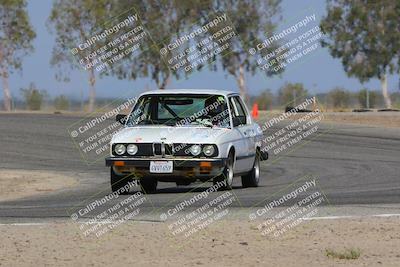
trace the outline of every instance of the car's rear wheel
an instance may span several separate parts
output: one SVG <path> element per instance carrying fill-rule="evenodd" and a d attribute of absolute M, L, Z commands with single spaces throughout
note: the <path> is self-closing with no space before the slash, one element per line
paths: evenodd
<path fill-rule="evenodd" d="M 226 165 L 222 174 L 218 176 L 213 179 L 213 184 L 215 185 L 219 182 L 224 182 L 224 185 L 218 188 L 218 190 L 228 190 L 232 189 L 234 173 L 233 171 L 235 170 L 233 169 L 234 163 L 234 153 L 231 151 L 229 154 Z"/>
<path fill-rule="evenodd" d="M 242 176 L 241 178 L 242 182 L 242 186 L 243 188 L 250 187 L 258 187 L 259 182 L 260 178 L 260 155 L 257 150 L 256 156 L 255 154 L 255 159 L 252 170 L 247 174 Z"/>
<path fill-rule="evenodd" d="M 113 167 L 111 167 L 110 177 L 112 178 L 110 180 L 111 184 L 111 188 L 112 192 L 120 192 L 120 189 L 126 186 L 132 180 L 129 175 L 119 175 L 115 173 Z M 122 194 L 128 193 L 128 191 L 124 191 L 126 192 L 122 192 Z"/>
<path fill-rule="evenodd" d="M 144 177 L 140 179 L 140 185 L 142 189 L 142 190 L 145 194 L 149 194 L 157 192 L 156 191 L 158 182 L 155 178 L 151 177 Z"/>

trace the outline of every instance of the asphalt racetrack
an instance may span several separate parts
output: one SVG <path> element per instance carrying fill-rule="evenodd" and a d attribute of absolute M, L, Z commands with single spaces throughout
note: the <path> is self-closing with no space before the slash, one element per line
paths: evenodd
<path fill-rule="evenodd" d="M 248 208 L 264 206 L 268 198 L 278 193 L 301 184 L 300 177 L 311 176 L 317 179 L 319 188 L 324 192 L 329 203 L 322 204 L 337 207 L 351 205 L 383 205 L 400 203 L 400 129 L 352 125 L 330 124 L 322 122 L 316 133 L 291 152 L 277 156 L 272 155 L 268 161 L 262 162 L 261 170 L 262 172 L 261 183 L 258 188 L 241 188 L 240 177 L 235 178 L 234 194 L 237 199 L 231 206 Z M 79 179 L 80 186 L 53 193 L 0 203 L 0 220 L 17 220 L 21 218 L 66 218 L 76 210 L 86 205 L 93 197 L 100 198 L 110 193 L 109 178 L 109 168 L 105 167 L 103 159 L 89 166 L 81 159 L 80 154 L 73 145 L 66 128 L 81 118 L 73 115 L 17 114 L 0 114 L 0 167 L 6 169 L 57 171 L 69 173 Z M 143 204 L 143 209 L 161 211 L 170 207 L 203 191 L 211 185 L 198 183 L 188 186 L 176 187 L 174 183 L 159 183 L 157 193 L 145 197 L 149 200 Z M 192 207 L 201 206 L 204 202 L 200 199 Z M 122 195 L 119 200 L 129 197 L 131 195 Z M 104 207 L 113 205 L 113 200 Z M 133 187 L 132 194 L 139 189 Z M 275 130 L 285 125 L 277 125 Z M 211 194 L 222 194 L 222 191 Z"/>

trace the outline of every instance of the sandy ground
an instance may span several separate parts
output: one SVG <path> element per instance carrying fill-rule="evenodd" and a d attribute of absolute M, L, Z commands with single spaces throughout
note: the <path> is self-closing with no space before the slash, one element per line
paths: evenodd
<path fill-rule="evenodd" d="M 331 122 L 346 123 L 366 125 L 374 126 L 393 127 L 400 127 L 400 112 L 378 112 L 356 113 L 343 113 L 337 112 L 339 113 L 324 113 L 324 121 Z"/>
<path fill-rule="evenodd" d="M 400 112 L 365 112 L 361 113 L 351 112 L 324 112 L 322 122 L 331 123 L 338 123 L 353 124 L 375 126 L 390 127 L 396 128 L 400 128 Z M 260 111 L 260 120 L 267 120 L 273 117 L 277 117 L 283 113 L 276 111 Z M 296 119 L 307 115 L 307 113 L 300 113 L 291 116 L 291 119 Z"/>
<path fill-rule="evenodd" d="M 15 199 L 40 194 L 44 194 L 64 188 L 75 186 L 79 183 L 76 179 L 70 176 L 54 172 L 44 171 L 12 170 L 0 169 L 0 201 Z"/>
<path fill-rule="evenodd" d="M 128 222 L 99 237 L 84 237 L 75 223 L 69 222 L 44 225 L 0 225 L 2 240 L 0 244 L 0 266 L 125 266 L 129 265 L 136 266 L 400 266 L 400 229 L 399 218 L 368 218 L 360 219 L 306 221 L 288 232 L 278 239 L 274 239 L 262 236 L 253 222 L 224 220 L 218 221 L 188 238 L 172 236 L 165 223 Z M 340 252 L 347 248 L 358 249 L 362 253 L 358 259 L 336 259 L 326 256 L 326 248 Z"/>

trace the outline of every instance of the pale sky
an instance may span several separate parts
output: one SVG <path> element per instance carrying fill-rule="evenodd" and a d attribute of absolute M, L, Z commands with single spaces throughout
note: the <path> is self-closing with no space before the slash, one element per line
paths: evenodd
<path fill-rule="evenodd" d="M 35 51 L 24 59 L 22 76 L 17 73 L 12 74 L 9 82 L 13 97 L 20 97 L 20 88 L 28 86 L 30 82 L 34 82 L 39 89 L 45 89 L 52 96 L 63 94 L 78 98 L 82 89 L 87 96 L 87 76 L 85 72 L 77 70 L 72 72 L 70 83 L 58 82 L 55 78 L 55 73 L 49 63 L 54 42 L 54 37 L 49 33 L 45 24 L 50 12 L 52 4 L 52 0 L 28 0 L 28 10 L 31 22 L 37 34 L 34 44 Z M 285 82 L 302 82 L 311 93 L 326 92 L 337 86 L 343 87 L 352 91 L 357 91 L 364 86 L 373 89 L 380 89 L 379 79 L 375 79 L 363 85 L 356 79 L 347 77 L 339 60 L 332 58 L 326 48 L 321 48 L 311 57 L 304 58 L 299 62 L 289 66 L 281 76 L 267 77 L 260 72 L 254 76 L 246 75 L 248 90 L 253 96 L 270 87 L 275 93 Z M 191 74 L 188 79 L 172 80 L 168 88 L 211 88 L 238 91 L 235 79 L 222 71 L 210 72 L 206 68 L 202 71 Z M 298 1 L 284 0 L 281 5 L 283 21 L 280 26 L 280 30 L 287 24 L 307 15 L 316 14 L 317 21 L 326 13 L 326 1 L 321 0 L 317 1 L 308 0 Z M 113 77 L 108 77 L 97 80 L 97 97 L 106 97 L 121 96 L 129 90 L 140 92 L 148 88 L 155 89 L 155 83 L 148 79 L 138 79 L 134 81 L 119 80 Z M 389 76 L 389 90 L 393 92 L 399 90 L 399 74 Z"/>

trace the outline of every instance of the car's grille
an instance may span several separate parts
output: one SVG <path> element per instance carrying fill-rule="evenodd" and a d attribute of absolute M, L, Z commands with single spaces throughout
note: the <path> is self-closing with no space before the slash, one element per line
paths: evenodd
<path fill-rule="evenodd" d="M 152 143 L 140 143 L 135 145 L 139 146 L 138 147 L 138 151 L 136 155 L 134 156 L 149 156 L 153 155 L 153 150 Z"/>
<path fill-rule="evenodd" d="M 154 155 L 162 155 L 161 147 L 161 143 L 154 143 L 153 148 Z"/>
<path fill-rule="evenodd" d="M 162 143 L 136 143 L 138 148 L 138 152 L 133 156 L 129 155 L 127 152 L 121 156 L 132 157 L 140 157 L 159 156 L 163 156 L 162 147 Z M 189 149 L 192 144 L 178 143 L 172 144 L 164 144 L 164 150 L 165 148 L 164 155 L 167 156 L 191 156 Z M 114 156 L 119 156 L 114 153 L 115 144 L 113 144 L 112 149 Z M 218 155 L 218 151 L 217 146 L 215 151 L 214 156 Z M 126 146 L 130 144 L 127 143 L 122 143 Z M 202 152 L 199 156 L 200 157 L 204 156 Z"/>
<path fill-rule="evenodd" d="M 162 147 L 161 143 L 154 143 L 153 148 L 154 146 L 154 155 L 162 155 Z M 170 144 L 164 144 L 164 150 L 165 148 L 164 154 L 167 155 L 173 155 L 172 145 Z M 152 153 L 151 155 L 153 155 Z"/>
<path fill-rule="evenodd" d="M 136 145 L 138 146 L 138 152 L 137 156 L 162 156 L 162 144 L 160 143 L 153 143 L 155 144 L 147 143 L 140 143 Z M 186 156 L 190 155 L 190 153 L 187 149 L 191 146 L 188 144 L 174 143 L 176 144 L 164 144 L 164 155 L 169 156 Z"/>

